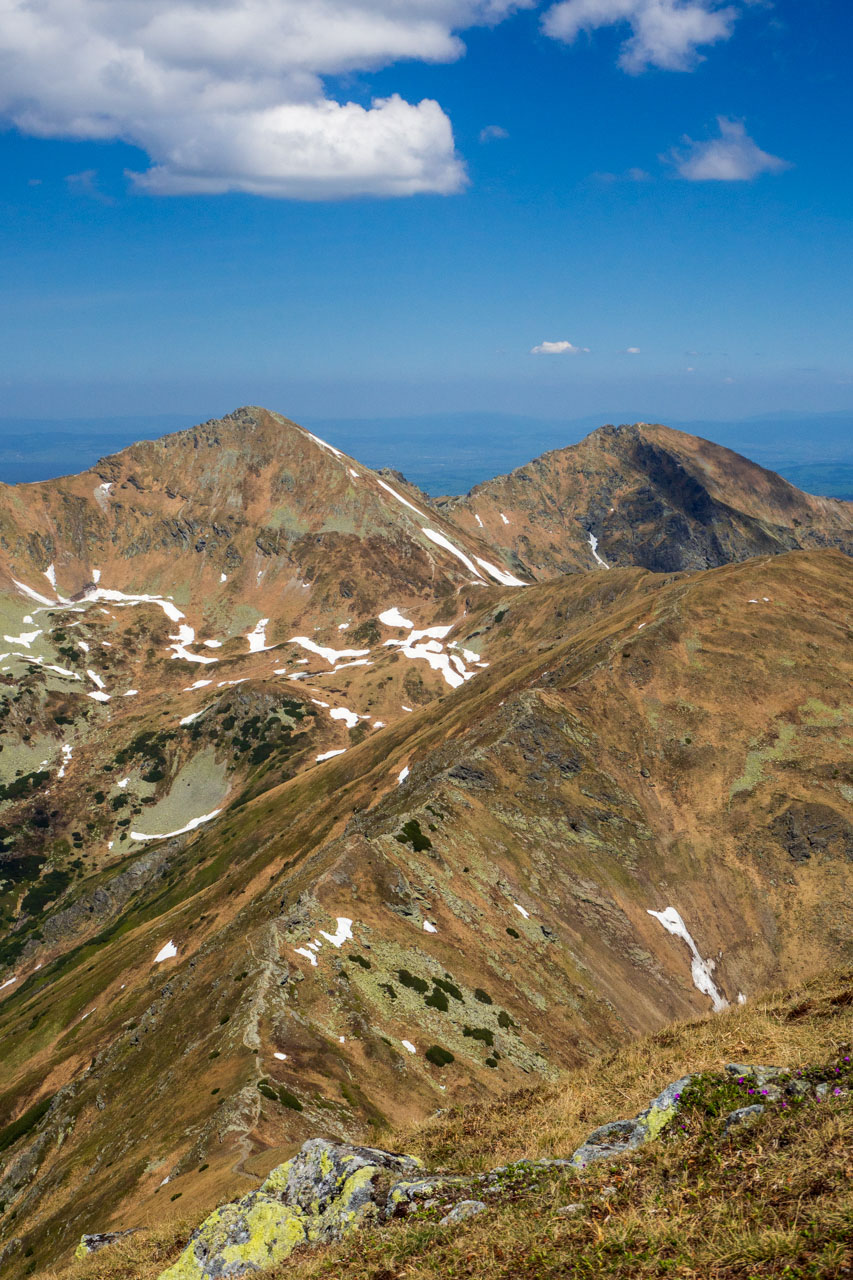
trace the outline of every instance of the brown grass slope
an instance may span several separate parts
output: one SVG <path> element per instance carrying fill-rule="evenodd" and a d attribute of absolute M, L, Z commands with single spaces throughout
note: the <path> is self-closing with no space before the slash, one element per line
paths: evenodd
<path fill-rule="evenodd" d="M 376 1137 L 442 1106 L 509 1092 L 582 1063 L 600 1051 L 709 1007 L 692 982 L 689 949 L 648 914 L 672 906 L 680 912 L 723 997 L 751 999 L 769 985 L 803 980 L 850 953 L 853 853 L 850 678 L 853 563 L 833 551 L 752 560 L 694 576 L 663 577 L 633 569 L 553 581 L 515 594 L 495 587 L 455 630 L 460 643 L 487 644 L 494 664 L 469 683 L 170 846 L 163 876 L 89 944 L 33 975 L 7 998 L 0 1014 L 7 1078 L 0 1114 L 12 1124 L 52 1097 L 49 1112 L 32 1117 L 3 1154 L 1 1242 L 21 1236 L 39 1267 L 67 1253 L 82 1232 L 204 1212 L 316 1133 Z M 353 919 L 353 938 L 339 950 L 325 939 L 341 916 Z M 434 1043 L 454 1054 L 443 1070 L 424 1057 Z M 155 968 L 153 956 L 172 937 L 179 956 Z"/>
<path fill-rule="evenodd" d="M 685 1109 L 676 1127 L 656 1143 L 616 1163 L 589 1169 L 582 1178 L 551 1171 L 536 1179 L 522 1167 L 509 1170 L 485 1213 L 452 1229 L 439 1226 L 446 1202 L 413 1218 L 359 1233 L 340 1245 L 297 1255 L 268 1276 L 304 1280 L 344 1277 L 348 1280 L 420 1280 L 584 1277 L 621 1278 L 681 1276 L 688 1280 L 746 1280 L 784 1276 L 794 1280 L 840 1280 L 851 1273 L 853 1107 L 850 1096 L 789 1105 L 771 1104 L 756 1129 L 725 1141 L 712 1089 L 705 1088 L 706 1105 Z M 695 1021 L 678 1023 L 567 1073 L 553 1085 L 514 1092 L 495 1102 L 445 1110 L 420 1127 L 392 1135 L 393 1148 L 419 1153 L 429 1167 L 467 1173 L 521 1160 L 570 1153 L 595 1125 L 636 1114 L 664 1085 L 686 1073 L 720 1073 L 729 1060 L 775 1064 L 793 1071 L 823 1068 L 847 1082 L 853 1035 L 853 980 L 848 972 L 825 975 L 802 986 L 758 997 L 753 1004 Z M 190 1224 L 177 1221 L 163 1228 L 155 1220 L 137 1236 L 67 1268 L 42 1273 L 51 1280 L 154 1280 L 185 1244 Z M 564 1216 L 559 1209 L 569 1203 L 585 1205 L 580 1214 Z"/>

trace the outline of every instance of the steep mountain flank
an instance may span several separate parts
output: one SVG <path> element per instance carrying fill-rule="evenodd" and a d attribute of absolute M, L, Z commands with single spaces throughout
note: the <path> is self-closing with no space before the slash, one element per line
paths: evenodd
<path fill-rule="evenodd" d="M 575 446 L 550 452 L 509 474 L 475 487 L 466 497 L 443 500 L 440 508 L 464 528 L 475 531 L 512 557 L 517 569 L 543 579 L 557 573 L 633 564 L 661 572 L 703 569 L 763 554 L 818 547 L 833 547 L 853 553 L 853 504 L 806 495 L 782 479 L 725 448 L 664 426 L 641 424 L 602 427 Z"/>
<path fill-rule="evenodd" d="M 462 649 L 479 639 L 493 659 L 487 671 L 336 757 L 166 845 L 158 873 L 92 942 L 14 983 L 1 1010 L 9 1083 L 0 1103 L 10 1124 L 29 1116 L 8 1150 L 0 1191 L 40 1260 L 57 1257 L 87 1231 L 131 1226 L 171 1211 L 172 1182 L 182 1195 L 173 1212 L 204 1212 L 224 1197 L 240 1195 L 245 1172 L 263 1174 L 313 1135 L 362 1140 L 444 1105 L 544 1079 L 642 1031 L 750 997 L 769 983 L 803 978 L 845 956 L 853 939 L 849 685 L 853 563 L 835 552 L 812 552 L 762 559 L 673 580 L 632 569 L 572 577 L 485 601 L 454 632 Z M 533 630 L 541 639 L 519 651 L 518 640 Z"/>

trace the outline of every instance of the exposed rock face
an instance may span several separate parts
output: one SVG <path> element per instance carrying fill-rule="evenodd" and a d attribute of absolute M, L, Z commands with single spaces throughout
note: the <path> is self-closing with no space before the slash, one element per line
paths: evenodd
<path fill-rule="evenodd" d="M 213 1212 L 197 1230 L 179 1260 L 162 1275 L 161 1280 L 218 1280 L 248 1274 L 284 1261 L 298 1245 L 329 1243 L 368 1220 L 384 1219 L 390 1182 L 415 1172 L 420 1166 L 418 1159 L 370 1148 L 334 1144 L 321 1138 L 307 1141 L 298 1155 L 273 1171 L 258 1190 Z"/>
<path fill-rule="evenodd" d="M 120 1240 L 134 1234 L 138 1229 L 132 1228 L 124 1231 L 90 1234 L 84 1234 L 75 1252 L 75 1257 L 80 1260 L 88 1256 L 114 1244 Z"/>

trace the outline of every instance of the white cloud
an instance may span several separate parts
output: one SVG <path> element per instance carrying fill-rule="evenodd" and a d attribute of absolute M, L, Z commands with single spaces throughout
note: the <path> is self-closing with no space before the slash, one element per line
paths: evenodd
<path fill-rule="evenodd" d="M 730 38 L 737 15 L 736 9 L 729 5 L 721 7 L 716 0 L 560 0 L 545 13 L 542 22 L 544 32 L 554 38 L 571 44 L 581 32 L 626 23 L 630 26 L 631 35 L 620 50 L 619 64 L 627 72 L 638 73 L 651 66 L 672 70 L 689 70 L 702 60 L 699 47 Z"/>
<path fill-rule="evenodd" d="M 403 59 L 448 63 L 465 52 L 457 32 L 475 24 L 497 23 L 514 11 L 535 5 L 533 0 L 258 0 L 6 0 L 0 32 L 0 120 L 34 136 L 98 140 L 121 139 L 142 148 L 153 162 L 146 173 L 131 175 L 142 190 L 165 194 L 236 191 L 295 198 L 334 198 L 363 194 L 398 195 L 459 190 L 465 183 L 464 167 L 455 150 L 450 121 L 437 102 L 408 103 L 395 93 L 367 104 L 336 101 L 325 88 L 324 77 L 379 68 Z"/>
<path fill-rule="evenodd" d="M 479 142 L 487 142 L 495 140 L 503 140 L 509 137 L 507 130 L 500 126 L 492 124 L 487 126 L 480 131 L 479 138 Z"/>
<path fill-rule="evenodd" d="M 686 151 L 674 149 L 667 158 L 675 165 L 680 175 L 691 181 L 743 181 L 752 179 L 763 173 L 778 173 L 790 167 L 789 162 L 762 151 L 747 134 L 743 122 L 718 117 L 719 137 L 701 143 L 685 137 Z"/>
<path fill-rule="evenodd" d="M 626 350 L 626 354 L 636 355 L 641 353 L 639 347 L 628 347 Z"/>
<path fill-rule="evenodd" d="M 530 354 L 539 355 L 545 355 L 568 354 L 574 355 L 589 352 L 589 348 L 581 348 L 574 345 L 570 342 L 566 340 L 560 340 L 556 341 L 544 341 L 532 348 Z"/>

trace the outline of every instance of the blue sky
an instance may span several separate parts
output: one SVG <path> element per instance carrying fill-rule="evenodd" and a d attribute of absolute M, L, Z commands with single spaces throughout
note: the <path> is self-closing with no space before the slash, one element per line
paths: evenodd
<path fill-rule="evenodd" d="M 842 0 L 717 3 L 712 0 L 412 0 L 294 0 L 145 5 L 162 20 L 140 27 L 138 0 L 112 0 L 106 32 L 95 0 L 46 0 L 39 29 L 18 0 L 0 24 L 2 187 L 0 414 L 41 417 L 175 412 L 206 418 L 243 403 L 264 403 L 298 418 L 489 410 L 571 417 L 725 418 L 780 409 L 834 410 L 852 407 L 849 51 L 853 16 Z"/>

